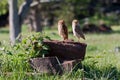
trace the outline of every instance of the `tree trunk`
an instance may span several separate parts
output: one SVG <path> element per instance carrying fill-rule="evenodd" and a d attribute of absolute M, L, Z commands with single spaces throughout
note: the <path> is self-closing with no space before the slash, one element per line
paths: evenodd
<path fill-rule="evenodd" d="M 12 44 L 15 44 L 15 40 L 17 36 L 18 36 L 20 31 L 19 26 L 20 28 L 19 24 L 19 20 L 17 8 L 17 0 L 8 0 L 9 4 L 9 20 L 10 30 L 9 28 L 10 34 L 10 40 Z"/>
<path fill-rule="evenodd" d="M 20 18 L 20 24 L 21 26 L 23 22 L 25 17 L 29 11 L 30 5 L 31 4 L 33 0 L 26 0 L 21 6 L 19 10 L 19 13 L 18 14 Z"/>
<path fill-rule="evenodd" d="M 41 22 L 40 24 L 41 21 L 40 14 L 38 10 L 39 9 L 36 9 L 34 17 L 35 18 L 34 25 L 35 32 L 41 32 L 42 31 Z"/>
<path fill-rule="evenodd" d="M 41 32 L 42 30 L 41 22 L 41 18 L 40 15 L 41 17 L 40 12 L 39 10 L 41 10 L 37 8 L 37 6 L 33 8 L 32 7 L 29 17 L 28 15 L 29 24 L 28 24 L 30 31 Z"/>
<path fill-rule="evenodd" d="M 31 58 L 29 61 L 31 67 L 38 72 L 42 74 L 44 73 L 51 74 L 55 74 L 53 75 L 60 74 L 58 75 L 64 74 L 65 71 L 67 73 L 73 71 L 74 70 L 78 70 L 76 69 L 80 68 L 80 66 L 81 60 L 79 59 L 70 60 L 62 59 L 55 57 L 46 57 L 44 58 Z"/>
<path fill-rule="evenodd" d="M 26 0 L 20 8 L 19 13 L 18 12 L 17 4 L 17 0 L 8 0 L 9 6 L 9 17 L 10 31 L 10 40 L 12 44 L 15 44 L 16 39 L 21 32 L 21 29 L 22 23 L 25 17 L 29 10 L 30 6 L 30 4 L 31 4 L 33 0 Z"/>

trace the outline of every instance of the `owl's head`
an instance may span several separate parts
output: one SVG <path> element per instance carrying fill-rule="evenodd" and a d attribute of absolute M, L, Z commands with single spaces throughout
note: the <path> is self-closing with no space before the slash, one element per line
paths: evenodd
<path fill-rule="evenodd" d="M 72 22 L 72 26 L 75 27 L 80 26 L 79 21 L 76 19 L 75 18 Z"/>
<path fill-rule="evenodd" d="M 74 19 L 72 22 L 72 24 L 78 24 L 78 20 Z"/>
<path fill-rule="evenodd" d="M 58 25 L 65 24 L 64 20 L 59 20 L 58 23 Z"/>

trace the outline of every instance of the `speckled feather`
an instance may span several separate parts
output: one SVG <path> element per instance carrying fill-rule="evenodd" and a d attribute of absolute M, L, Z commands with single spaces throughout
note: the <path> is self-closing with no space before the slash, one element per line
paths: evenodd
<path fill-rule="evenodd" d="M 63 39 L 64 40 L 68 40 L 68 33 L 67 26 L 66 26 L 64 21 L 63 20 L 59 20 L 58 23 L 58 30 L 59 34 Z"/>
<path fill-rule="evenodd" d="M 83 38 L 85 41 L 85 37 L 81 29 L 80 30 L 80 25 L 78 21 L 79 20 L 73 20 L 72 24 L 73 32 L 74 36 L 75 36 L 80 39 L 81 38 Z"/>

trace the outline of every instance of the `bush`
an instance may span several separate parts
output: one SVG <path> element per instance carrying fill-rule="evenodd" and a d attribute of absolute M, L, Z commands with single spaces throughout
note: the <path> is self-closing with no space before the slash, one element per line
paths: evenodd
<path fill-rule="evenodd" d="M 49 49 L 48 46 L 43 44 L 43 40 L 49 39 L 51 39 L 43 34 L 37 33 L 34 34 L 28 35 L 25 39 L 25 36 L 22 41 L 20 42 L 22 43 L 16 43 L 16 45 L 12 46 L 10 44 L 3 41 L 4 42 L 0 42 L 0 69 L 1 73 L 12 72 L 27 72 L 31 71 L 31 69 L 29 65 L 28 61 L 30 58 L 41 57 L 49 52 L 46 51 Z"/>

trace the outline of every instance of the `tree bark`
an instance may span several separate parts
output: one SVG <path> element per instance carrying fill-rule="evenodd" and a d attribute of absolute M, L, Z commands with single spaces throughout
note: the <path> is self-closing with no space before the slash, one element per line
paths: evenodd
<path fill-rule="evenodd" d="M 41 32 L 42 30 L 41 22 L 41 18 L 40 9 L 37 7 L 39 6 L 35 6 L 34 8 L 33 6 L 29 14 L 28 18 L 29 22 L 28 27 L 29 25 L 29 29 L 30 31 Z"/>
<path fill-rule="evenodd" d="M 19 13 L 18 14 L 20 18 L 20 24 L 21 26 L 25 17 L 29 11 L 30 5 L 31 4 L 33 0 L 26 0 L 21 6 L 19 10 Z"/>
<path fill-rule="evenodd" d="M 17 8 L 17 0 L 8 0 L 9 6 L 9 20 L 10 30 L 9 28 L 10 34 L 10 40 L 12 44 L 15 44 L 15 40 L 17 36 L 18 36 L 20 31 L 19 26 L 20 28 L 19 24 L 19 20 Z"/>
<path fill-rule="evenodd" d="M 34 17 L 35 18 L 34 25 L 33 24 L 35 32 L 41 32 L 42 31 L 41 20 L 40 16 L 39 9 L 36 9 Z"/>
<path fill-rule="evenodd" d="M 17 1 L 19 0 L 8 0 L 9 6 L 9 17 L 10 31 L 10 40 L 12 44 L 15 44 L 16 39 L 21 32 L 21 29 L 22 23 L 25 17 L 29 10 L 30 6 L 30 4 L 31 4 L 33 0 L 26 0 L 20 8 L 19 13 L 18 12 Z M 19 38 L 20 40 L 20 37 Z"/>

